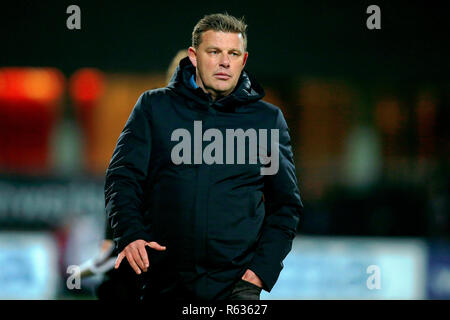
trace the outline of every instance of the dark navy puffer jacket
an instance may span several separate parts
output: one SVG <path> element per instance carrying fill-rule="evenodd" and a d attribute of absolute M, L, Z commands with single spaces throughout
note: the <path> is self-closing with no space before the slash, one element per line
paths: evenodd
<path fill-rule="evenodd" d="M 283 260 L 291 249 L 303 207 L 298 188 L 288 127 L 280 109 L 262 100 L 264 91 L 247 71 L 243 71 L 234 92 L 227 96 L 214 101 L 199 88 L 193 87 L 190 81 L 196 69 L 186 57 L 180 63 L 168 87 L 146 91 L 138 100 L 119 138 L 106 174 L 105 189 L 106 213 L 112 228 L 117 253 L 134 240 L 155 241 L 167 247 L 166 252 L 148 249 L 151 267 L 149 273 L 154 282 L 149 284 L 155 291 L 179 293 L 193 299 L 226 299 L 235 284 L 247 269 L 251 269 L 261 278 L 265 290 L 270 291 L 276 282 L 283 267 Z M 262 174 L 261 169 L 270 165 L 260 159 L 251 162 L 250 138 L 245 139 L 245 161 L 238 163 L 239 144 L 225 146 L 227 129 L 259 132 L 264 128 L 267 133 L 266 151 L 270 156 L 273 143 L 278 149 L 278 169 L 275 174 Z M 218 129 L 223 136 L 222 158 L 218 148 L 211 155 L 217 156 L 217 162 L 207 164 L 202 156 L 214 139 L 202 139 L 202 134 L 209 129 Z M 180 146 L 181 138 L 175 139 L 173 134 L 178 128 L 190 133 L 191 141 L 183 141 L 191 147 L 192 155 L 178 154 L 192 160 L 174 164 L 173 156 L 174 148 Z M 194 143 L 201 144 L 201 154 L 194 155 Z M 227 158 L 226 153 L 234 150 L 234 162 Z M 269 139 L 274 131 L 278 131 L 278 141 Z M 261 147 L 264 136 L 258 136 L 258 151 Z M 196 131 L 193 121 L 198 121 Z M 202 130 L 199 136 L 199 124 Z"/>

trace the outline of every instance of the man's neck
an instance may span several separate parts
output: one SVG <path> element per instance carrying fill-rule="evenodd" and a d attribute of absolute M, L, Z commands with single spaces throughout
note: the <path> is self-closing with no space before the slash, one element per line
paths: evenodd
<path fill-rule="evenodd" d="M 203 91 L 204 92 L 211 97 L 212 101 L 215 101 L 229 94 L 229 93 L 224 95 L 220 94 L 213 90 L 210 90 L 206 89 L 201 79 L 201 78 L 197 75 L 194 76 L 195 80 L 195 84 L 198 85 L 196 86 L 202 89 Z"/>
<path fill-rule="evenodd" d="M 207 90 L 204 86 L 202 82 L 199 78 L 200 77 L 196 77 L 196 81 L 195 81 L 197 86 L 203 90 L 203 92 L 204 92 L 211 97 L 212 100 L 215 101 L 217 100 L 217 96 L 218 96 L 216 92 L 212 90 Z"/>

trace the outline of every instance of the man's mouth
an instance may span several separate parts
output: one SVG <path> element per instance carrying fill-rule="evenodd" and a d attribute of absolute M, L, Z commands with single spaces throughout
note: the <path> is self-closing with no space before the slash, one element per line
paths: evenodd
<path fill-rule="evenodd" d="M 229 80 L 227 79 L 231 78 L 231 76 L 225 73 L 218 73 L 214 74 L 214 76 L 215 77 L 222 80 Z"/>

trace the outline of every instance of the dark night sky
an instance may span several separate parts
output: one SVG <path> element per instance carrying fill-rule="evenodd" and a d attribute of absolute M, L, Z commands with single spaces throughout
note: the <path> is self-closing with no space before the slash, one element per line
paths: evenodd
<path fill-rule="evenodd" d="M 449 48 L 450 14 L 444 7 L 423 2 L 397 2 L 393 4 L 386 1 L 303 1 L 245 1 L 206 2 L 198 1 L 63 1 L 16 1 L 8 6 L 2 5 L 0 23 L 1 37 L 0 66 L 56 66 L 68 75 L 78 68 L 87 66 L 100 68 L 105 71 L 131 71 L 140 72 L 163 71 L 177 50 L 189 46 L 193 26 L 205 14 L 226 11 L 237 16 L 245 16 L 248 26 L 250 58 L 247 67 L 257 75 L 281 77 L 303 74 L 358 78 L 363 79 L 378 78 L 417 79 L 421 81 L 448 81 L 450 52 Z M 367 30 L 366 25 L 366 7 L 372 3 L 381 7 L 381 30 Z M 71 31 L 66 28 L 66 9 L 72 3 L 81 7 L 81 30 Z"/>

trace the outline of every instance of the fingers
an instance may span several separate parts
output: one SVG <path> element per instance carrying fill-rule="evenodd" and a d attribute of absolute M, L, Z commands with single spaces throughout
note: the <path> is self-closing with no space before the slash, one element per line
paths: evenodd
<path fill-rule="evenodd" d="M 123 259 L 126 257 L 130 265 L 137 274 L 140 274 L 141 272 L 141 271 L 138 266 L 135 262 L 133 256 L 128 249 L 124 249 L 119 255 L 116 261 L 115 265 L 115 269 L 118 269 Z"/>
<path fill-rule="evenodd" d="M 141 274 L 143 270 L 145 273 L 149 264 L 147 254 L 145 250 L 145 240 L 136 240 L 125 247 L 118 257 L 115 264 L 115 269 L 119 268 L 120 265 L 125 256 L 129 264 L 136 273 L 137 274 Z"/>
<path fill-rule="evenodd" d="M 115 263 L 115 269 L 118 269 L 119 265 L 120 267 L 121 262 L 125 256 L 125 255 L 122 251 L 118 256 Z"/>
<path fill-rule="evenodd" d="M 148 267 L 149 267 L 149 262 L 147 253 L 145 249 L 145 245 L 138 247 L 138 249 L 139 253 L 144 265 L 144 272 L 146 272 Z"/>
<path fill-rule="evenodd" d="M 166 250 L 166 247 L 164 246 L 162 246 L 156 242 L 147 242 L 146 245 L 153 249 L 160 251 L 162 251 Z"/>
<path fill-rule="evenodd" d="M 134 261 L 138 266 L 140 270 L 138 271 L 142 271 L 146 272 L 147 270 L 141 257 L 140 251 L 146 247 L 142 244 L 140 244 L 136 246 L 131 248 L 131 254 Z M 139 272 L 138 274 L 140 274 Z"/>
<path fill-rule="evenodd" d="M 136 263 L 132 254 L 128 253 L 127 256 L 126 256 L 129 263 L 132 268 L 138 275 L 141 274 L 141 271 Z"/>
<path fill-rule="evenodd" d="M 126 258 L 129 264 L 136 273 L 137 274 L 141 274 L 143 270 L 145 273 L 150 264 L 147 253 L 144 246 L 148 246 L 153 249 L 158 251 L 162 251 L 166 250 L 166 247 L 161 245 L 156 242 L 146 242 L 143 240 L 136 240 L 128 245 L 118 256 L 115 265 L 115 269 L 118 269 L 123 259 Z"/>

